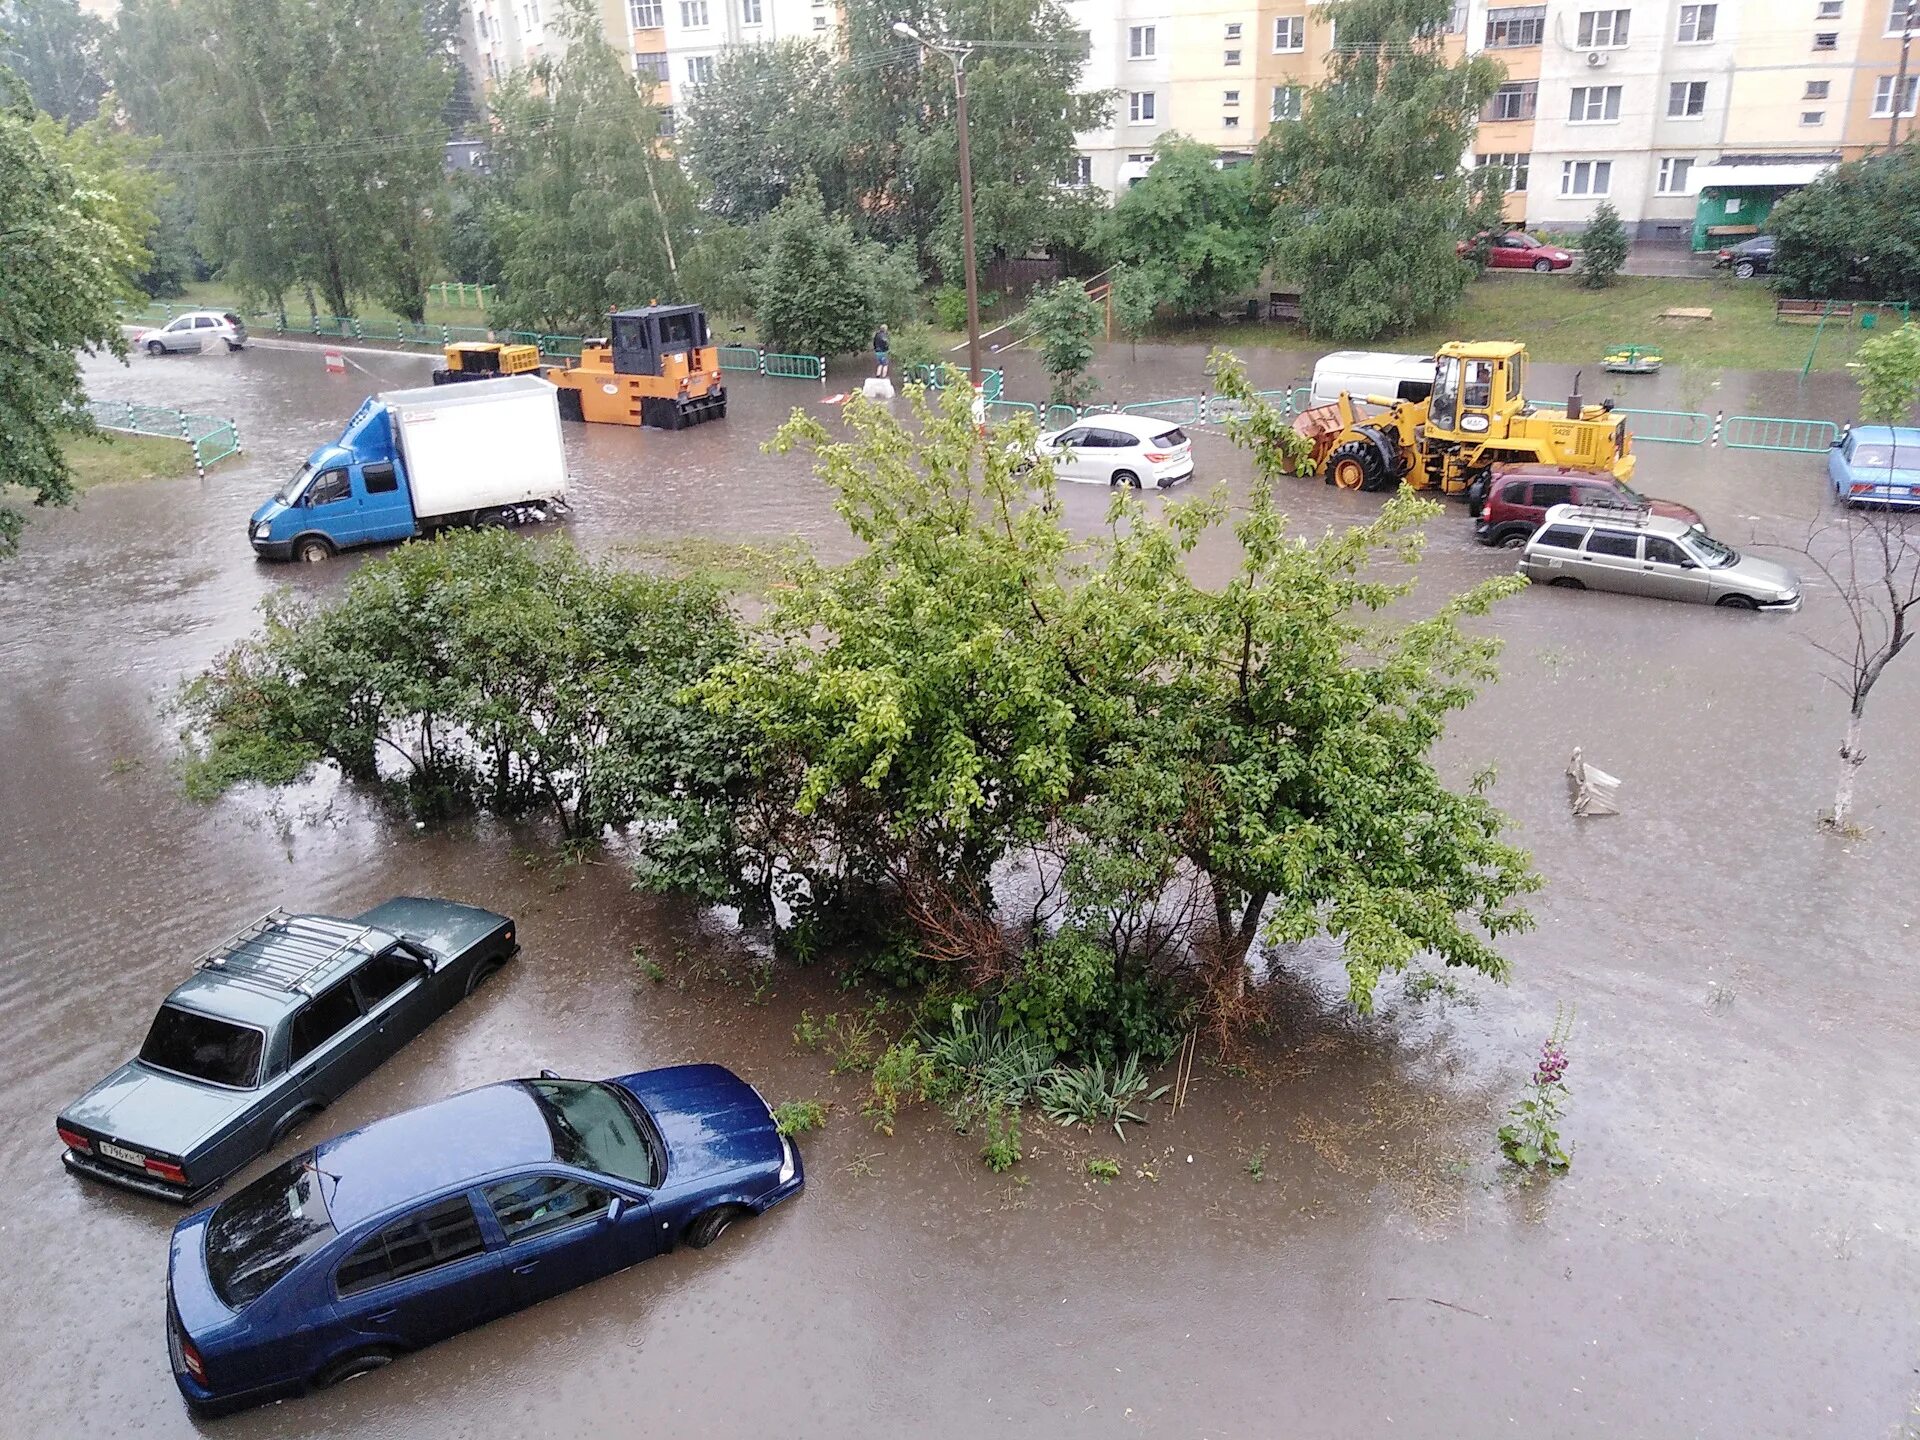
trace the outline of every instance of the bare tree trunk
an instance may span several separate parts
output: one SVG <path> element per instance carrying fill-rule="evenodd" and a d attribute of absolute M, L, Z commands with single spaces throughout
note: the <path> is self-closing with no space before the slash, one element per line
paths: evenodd
<path fill-rule="evenodd" d="M 1865 763 L 1866 755 L 1861 747 L 1862 707 L 1858 702 L 1850 709 L 1845 739 L 1840 750 L 1841 767 L 1831 819 L 1834 829 L 1845 829 L 1849 821 L 1858 769 Z"/>

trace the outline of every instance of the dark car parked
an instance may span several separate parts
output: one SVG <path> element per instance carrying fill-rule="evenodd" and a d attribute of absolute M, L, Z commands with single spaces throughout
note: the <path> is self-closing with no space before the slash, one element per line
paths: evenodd
<path fill-rule="evenodd" d="M 516 952 L 512 919 L 474 907 L 433 899 L 395 898 L 350 920 L 275 911 L 196 960 L 194 974 L 164 1001 L 138 1054 L 62 1111 L 56 1123 L 69 1171 L 168 1200 L 191 1202 L 318 1112 L 474 989 Z"/>
<path fill-rule="evenodd" d="M 1731 268 L 1735 276 L 1744 279 L 1771 273 L 1776 247 L 1776 237 L 1769 235 L 1758 235 L 1718 250 L 1715 261 L 1715 268 Z"/>
<path fill-rule="evenodd" d="M 177 1384 L 191 1407 L 202 1414 L 230 1411 L 379 1368 L 398 1356 L 601 1278 L 681 1244 L 708 1246 L 736 1219 L 763 1212 L 804 1187 L 801 1159 L 754 1088 L 721 1066 L 683 1065 L 593 1082 L 552 1075 L 486 1086 L 389 1118 L 323 1143 L 176 1225 L 167 1286 L 167 1340 Z M 739 1359 L 720 1353 L 715 1378 Z"/>
<path fill-rule="evenodd" d="M 1548 508 L 1562 504 L 1641 511 L 1679 520 L 1703 531 L 1706 527 L 1698 512 L 1681 503 L 1646 497 L 1609 474 L 1549 465 L 1497 466 L 1475 523 L 1475 536 L 1484 544 L 1512 549 L 1524 545 L 1543 522 Z"/>

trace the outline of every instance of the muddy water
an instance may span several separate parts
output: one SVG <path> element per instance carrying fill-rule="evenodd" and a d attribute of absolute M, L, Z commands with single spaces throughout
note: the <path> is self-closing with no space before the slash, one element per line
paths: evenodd
<path fill-rule="evenodd" d="M 56 1108 L 131 1050 L 189 951 L 277 903 L 347 912 L 399 892 L 448 894 L 516 914 L 525 951 L 514 967 L 325 1116 L 324 1132 L 543 1064 L 583 1074 L 705 1057 L 735 1065 L 772 1096 L 835 1100 L 830 1128 L 807 1142 L 807 1194 L 708 1252 L 675 1255 L 491 1326 L 344 1389 L 212 1426 L 231 1436 L 516 1436 L 540 1432 L 830 1436 L 1891 1435 L 1912 1419 L 1920 1351 L 1911 855 L 1916 845 L 1915 666 L 1887 678 L 1870 714 L 1860 842 L 1829 840 L 1811 822 L 1829 798 L 1842 714 L 1810 644 L 1837 636 L 1834 598 L 1815 589 L 1797 617 L 1740 616 L 1600 595 L 1535 591 L 1500 609 L 1507 675 L 1455 728 L 1449 762 L 1499 765 L 1498 793 L 1548 877 L 1535 932 L 1512 941 L 1513 983 L 1418 1001 L 1389 985 L 1373 1018 L 1343 1015 L 1338 969 L 1319 951 L 1285 960 L 1283 1020 L 1237 1076 L 1201 1066 L 1186 1108 L 1125 1142 L 1029 1124 L 1027 1163 L 997 1179 L 935 1117 L 910 1115 L 890 1140 L 860 1122 L 859 1090 L 790 1040 L 797 1015 L 846 1005 L 818 975 L 781 972 L 755 1005 L 740 944 L 709 918 L 631 893 L 614 865 L 557 868 L 529 859 L 537 840 L 487 825 L 447 837 L 418 834 L 331 790 L 192 806 L 173 784 L 169 689 L 247 627 L 271 585 L 330 591 L 350 567 L 257 567 L 243 539 L 246 513 L 372 389 L 426 380 L 424 361 L 355 354 L 370 370 L 329 378 L 310 349 L 96 366 L 96 391 L 236 416 L 247 452 L 208 478 L 92 492 L 78 510 L 39 518 L 0 578 L 0 1023 L 12 1063 L 0 1072 L 0 1196 L 14 1365 L 0 1381 L 10 1434 L 190 1433 L 166 1368 L 160 1300 L 169 1211 L 68 1179 L 50 1129 Z M 580 542 L 598 550 L 642 534 L 847 542 L 802 462 L 761 457 L 756 445 L 815 386 L 741 384 L 730 420 L 677 437 L 571 426 Z M 1824 505 L 1819 458 L 1645 446 L 1643 488 L 1696 504 L 1728 539 L 1795 539 Z M 1570 1177 L 1517 1188 L 1492 1164 L 1491 1134 L 1558 1006 L 1574 1007 Z M 1195 394 L 1201 355 L 1171 347 L 1108 357 L 1115 395 Z M 1574 823 L 1560 773 L 1572 745 L 1625 780 L 1622 817 Z M 1476 547 L 1456 512 L 1432 532 L 1430 578 L 1454 585 L 1500 571 L 1513 556 Z M 1761 396 L 1756 413 L 1839 413 L 1846 389 L 1728 376 L 1721 390 Z M 1305 527 L 1366 515 L 1378 501 L 1302 483 L 1290 496 Z M 1246 469 L 1216 436 L 1198 437 L 1201 472 L 1244 491 Z M 1267 354 L 1253 362 L 1263 386 L 1304 375 L 1303 360 Z M 1107 497 L 1072 488 L 1066 512 L 1091 530 Z M 638 943 L 671 977 L 652 984 L 629 957 Z M 1111 1185 L 1087 1179 L 1092 1156 L 1121 1161 Z M 1017 356 L 1012 395 L 1036 393 Z"/>

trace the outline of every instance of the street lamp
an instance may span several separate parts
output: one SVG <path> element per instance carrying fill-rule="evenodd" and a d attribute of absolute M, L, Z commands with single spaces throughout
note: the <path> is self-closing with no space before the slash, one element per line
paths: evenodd
<path fill-rule="evenodd" d="M 896 21 L 891 27 L 894 33 L 914 42 L 926 50 L 943 56 L 952 65 L 955 94 L 959 179 L 961 202 L 970 379 L 977 399 L 981 393 L 982 381 L 981 345 L 975 236 L 968 124 L 968 96 L 964 64 L 974 51 L 969 45 L 939 44 L 927 39 L 906 21 Z"/>

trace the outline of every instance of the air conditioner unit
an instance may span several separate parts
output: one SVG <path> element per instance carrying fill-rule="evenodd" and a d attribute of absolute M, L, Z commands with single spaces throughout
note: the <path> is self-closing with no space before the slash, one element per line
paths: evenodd
<path fill-rule="evenodd" d="M 1587 54 L 1585 58 L 1586 65 L 1591 68 L 1600 68 L 1607 65 L 1610 57 L 1602 51 L 1592 51 Z"/>

